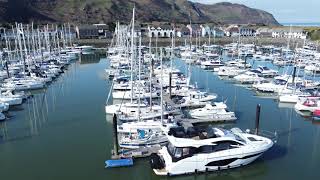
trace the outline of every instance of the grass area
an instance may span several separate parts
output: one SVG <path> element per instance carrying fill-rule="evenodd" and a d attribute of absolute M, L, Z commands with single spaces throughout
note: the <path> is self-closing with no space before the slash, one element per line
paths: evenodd
<path fill-rule="evenodd" d="M 311 40 L 318 41 L 320 41 L 320 27 L 308 27 L 304 29 L 306 30 L 304 31 L 307 31 L 309 36 Z"/>

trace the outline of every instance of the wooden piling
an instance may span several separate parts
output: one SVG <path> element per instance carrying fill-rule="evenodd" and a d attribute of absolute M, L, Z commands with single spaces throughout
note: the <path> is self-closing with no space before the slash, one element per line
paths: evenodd
<path fill-rule="evenodd" d="M 260 114 L 261 106 L 262 105 L 258 104 L 256 110 L 256 117 L 255 130 L 255 134 L 258 135 L 259 134 L 259 130 L 260 118 Z"/>
<path fill-rule="evenodd" d="M 293 71 L 292 84 L 296 83 L 295 82 L 296 72 L 297 67 L 295 65 Z"/>
<path fill-rule="evenodd" d="M 10 75 L 8 67 L 8 63 L 9 62 L 5 61 L 5 65 L 7 74 L 7 77 L 10 78 Z"/>
<path fill-rule="evenodd" d="M 154 75 L 154 60 L 151 56 L 151 73 L 150 71 L 152 78 Z"/>
<path fill-rule="evenodd" d="M 114 150 L 114 155 L 118 156 L 119 154 L 118 140 L 117 125 L 117 117 L 115 113 L 113 116 L 113 134 Z"/>

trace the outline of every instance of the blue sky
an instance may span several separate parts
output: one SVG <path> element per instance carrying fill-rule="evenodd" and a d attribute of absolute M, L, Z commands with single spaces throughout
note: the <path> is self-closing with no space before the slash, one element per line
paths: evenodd
<path fill-rule="evenodd" d="M 190 0 L 190 1 L 202 3 L 207 3 L 228 2 L 237 3 L 246 5 L 250 7 L 264 10 L 273 14 L 277 20 L 281 23 L 310 23 L 315 22 L 320 23 L 320 0 Z"/>

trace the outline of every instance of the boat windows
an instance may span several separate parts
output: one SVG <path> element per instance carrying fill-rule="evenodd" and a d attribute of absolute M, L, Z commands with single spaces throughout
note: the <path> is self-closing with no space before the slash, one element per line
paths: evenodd
<path fill-rule="evenodd" d="M 216 145 L 208 145 L 202 146 L 197 149 L 197 153 L 204 154 L 212 153 L 215 152 L 222 151 L 230 149 L 238 148 L 243 145 L 237 142 L 231 141 L 220 141 L 222 142 L 217 142 Z"/>
<path fill-rule="evenodd" d="M 205 146 L 201 146 L 198 150 L 199 153 L 211 153 L 215 151 L 212 149 L 214 149 L 212 145 L 207 145 Z"/>
<path fill-rule="evenodd" d="M 246 141 L 236 134 L 234 134 L 235 137 L 237 141 L 239 141 L 243 143 L 246 143 Z"/>
<path fill-rule="evenodd" d="M 175 148 L 174 157 L 177 158 L 181 158 L 182 156 L 182 148 Z"/>
<path fill-rule="evenodd" d="M 253 137 L 249 137 L 247 138 L 251 141 L 260 141 L 262 140 L 258 140 Z"/>
<path fill-rule="evenodd" d="M 191 157 L 194 153 L 196 149 L 197 148 L 189 147 L 184 147 L 182 148 L 178 147 L 174 147 L 170 142 L 167 146 L 167 149 L 172 158 L 172 161 L 175 162 L 176 162 L 182 159 L 189 157 Z"/>

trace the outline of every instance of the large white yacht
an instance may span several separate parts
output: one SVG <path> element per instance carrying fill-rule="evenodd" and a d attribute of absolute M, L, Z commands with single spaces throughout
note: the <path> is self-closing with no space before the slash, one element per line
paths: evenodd
<path fill-rule="evenodd" d="M 209 126 L 206 130 L 201 130 L 193 128 L 189 128 L 186 130 L 183 128 L 171 128 L 167 136 L 169 143 L 168 145 L 159 150 L 157 154 L 153 154 L 150 161 L 151 166 L 156 175 L 178 175 L 226 169 L 238 167 L 249 164 L 258 158 L 266 151 L 272 147 L 274 143 L 271 139 L 257 135 L 251 134 L 247 132 L 242 132 L 240 129 L 236 128 L 229 130 L 222 129 Z"/>

